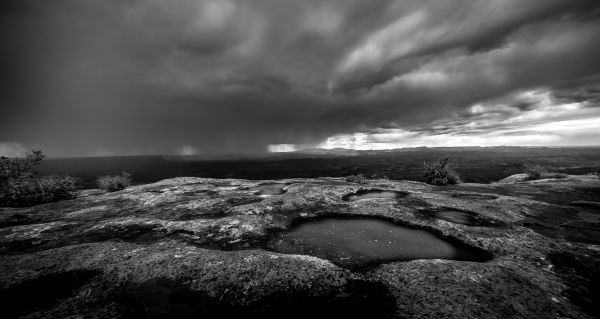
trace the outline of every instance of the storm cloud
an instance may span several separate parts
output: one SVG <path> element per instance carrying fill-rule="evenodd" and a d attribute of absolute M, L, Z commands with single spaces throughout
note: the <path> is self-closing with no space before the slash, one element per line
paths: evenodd
<path fill-rule="evenodd" d="M 600 3 L 594 0 L 474 0 L 404 1 L 315 0 L 311 1 L 159 0 L 4 0 L 0 6 L 0 65 L 3 71 L 0 77 L 0 151 L 15 143 L 40 146 L 51 155 L 172 154 L 253 153 L 267 151 L 270 145 L 357 146 L 345 141 L 360 139 L 363 146 L 413 146 L 421 142 L 437 146 L 454 138 L 455 143 L 477 143 L 477 137 L 496 135 L 499 142 L 527 144 L 568 144 L 576 139 L 585 145 L 598 145 L 599 124 L 581 132 L 561 134 L 560 122 L 600 120 Z M 544 129 L 553 131 L 551 139 Z"/>

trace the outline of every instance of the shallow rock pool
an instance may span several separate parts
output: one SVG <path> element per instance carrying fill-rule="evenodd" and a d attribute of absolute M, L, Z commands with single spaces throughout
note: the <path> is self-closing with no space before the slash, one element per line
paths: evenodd
<path fill-rule="evenodd" d="M 356 217 L 358 218 L 327 218 L 306 221 L 293 227 L 287 232 L 276 235 L 268 244 L 268 249 L 284 253 L 311 255 L 328 260 L 340 266 L 348 268 L 360 268 L 393 261 L 406 261 L 418 259 L 443 259 L 483 261 L 489 258 L 486 252 L 449 242 L 427 231 L 398 225 L 385 220 L 379 219 Z"/>
<path fill-rule="evenodd" d="M 451 223 L 464 225 L 468 226 L 487 227 L 500 227 L 504 225 L 500 222 L 496 221 L 485 218 L 474 212 L 468 211 L 459 210 L 450 208 L 440 208 L 442 209 L 427 210 L 423 210 L 416 213 L 416 215 L 420 216 L 427 219 L 434 219 L 443 220 Z"/>
<path fill-rule="evenodd" d="M 449 210 L 438 211 L 434 212 L 435 218 L 447 221 L 454 223 L 466 225 L 477 225 L 478 221 L 474 214 L 465 212 Z"/>
<path fill-rule="evenodd" d="M 345 201 L 354 201 L 370 199 L 393 199 L 405 197 L 409 194 L 407 193 L 395 191 L 377 190 L 360 190 L 354 193 L 345 195 L 342 199 Z"/>
<path fill-rule="evenodd" d="M 287 185 L 286 184 L 274 183 L 271 183 L 267 184 L 263 184 L 255 186 L 250 188 L 252 191 L 256 191 L 258 195 L 280 195 L 285 193 L 287 191 L 283 188 Z"/>

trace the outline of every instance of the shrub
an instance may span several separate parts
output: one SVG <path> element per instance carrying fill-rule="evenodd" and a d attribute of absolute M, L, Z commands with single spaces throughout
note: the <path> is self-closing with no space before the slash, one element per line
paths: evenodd
<path fill-rule="evenodd" d="M 526 167 L 526 174 L 528 175 L 528 179 L 531 180 L 541 179 L 543 175 L 547 173 L 545 168 L 539 165 L 534 165 Z"/>
<path fill-rule="evenodd" d="M 526 173 L 528 177 L 528 180 L 533 180 L 551 178 L 565 178 L 569 175 L 562 173 L 554 172 L 550 172 L 548 168 L 535 164 L 537 165 L 533 165 L 526 167 Z"/>
<path fill-rule="evenodd" d="M 549 178 L 560 179 L 567 178 L 568 176 L 568 174 L 556 172 L 549 172 L 544 175 L 543 178 Z"/>
<path fill-rule="evenodd" d="M 0 204 L 11 206 L 29 206 L 38 204 L 76 198 L 79 188 L 79 183 L 78 179 L 68 176 L 59 176 L 55 175 L 42 177 L 36 177 L 38 173 L 37 168 L 41 163 L 42 160 L 46 157 L 41 150 L 37 149 L 26 153 L 23 157 L 8 158 L 4 156 L 0 158 Z"/>
<path fill-rule="evenodd" d="M 346 177 L 346 181 L 349 182 L 362 184 L 366 184 L 368 183 L 368 179 L 362 174 L 357 174 L 359 175 L 350 175 Z"/>
<path fill-rule="evenodd" d="M 426 183 L 434 185 L 448 185 L 457 184 L 461 182 L 460 178 L 454 170 L 449 167 L 449 156 L 444 158 L 440 159 L 438 164 L 432 165 L 428 163 L 424 163 L 424 170 L 425 168 L 424 176 L 426 180 Z"/>
<path fill-rule="evenodd" d="M 36 170 L 45 156 L 40 149 L 25 153 L 25 156 L 21 158 L 17 157 L 13 158 L 9 158 L 4 156 L 0 157 L 0 178 L 4 185 L 10 179 L 28 178 L 33 177 L 37 174 Z"/>
<path fill-rule="evenodd" d="M 51 175 L 37 178 L 27 177 L 13 178 L 9 179 L 5 188 L 5 201 L 12 206 L 28 206 L 45 203 L 54 202 L 62 200 L 72 199 L 76 197 L 80 188 L 78 179 L 70 176 L 65 176 Z"/>
<path fill-rule="evenodd" d="M 105 191 L 112 192 L 122 190 L 130 186 L 131 180 L 131 176 L 128 172 L 123 172 L 119 174 L 103 176 L 98 178 L 97 182 L 99 187 Z"/>

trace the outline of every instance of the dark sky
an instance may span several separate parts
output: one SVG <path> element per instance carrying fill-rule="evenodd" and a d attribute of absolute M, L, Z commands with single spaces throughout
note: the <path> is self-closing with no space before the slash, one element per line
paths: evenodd
<path fill-rule="evenodd" d="M 307 147 L 374 149 L 414 146 L 503 145 L 600 145 L 600 0 L 374 0 L 168 0 L 1 0 L 0 11 L 0 153 L 11 154 L 19 145 L 39 146 L 52 156 L 159 154 L 249 153 L 292 150 Z"/>

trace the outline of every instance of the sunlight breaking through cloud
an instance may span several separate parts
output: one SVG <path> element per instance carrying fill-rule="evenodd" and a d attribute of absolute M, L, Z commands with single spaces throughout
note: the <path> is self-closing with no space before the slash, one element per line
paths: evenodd
<path fill-rule="evenodd" d="M 483 135 L 485 143 L 570 143 L 563 135 L 523 133 L 519 140 L 516 132 L 500 133 L 511 129 L 526 131 L 539 124 L 595 117 L 600 101 L 600 42 L 596 40 L 600 31 L 598 0 L 492 1 L 448 0 L 427 1 L 295 0 L 286 1 L 192 0 L 71 1 L 5 0 L 0 13 L 6 23 L 0 35 L 0 104 L 0 141 L 40 146 L 52 156 L 86 156 L 99 153 L 113 155 L 136 154 L 251 154 L 325 145 L 370 146 L 352 133 L 373 134 L 388 128 L 407 133 L 415 143 L 477 143 Z M 573 134 L 580 137 L 576 143 L 597 143 L 595 137 Z"/>
<path fill-rule="evenodd" d="M 533 125 L 525 128 L 502 129 L 488 132 L 463 134 L 462 133 L 425 134 L 398 129 L 390 129 L 375 133 L 360 133 L 336 135 L 329 138 L 324 142 L 317 146 L 326 149 L 339 148 L 347 148 L 359 150 L 378 150 L 424 146 L 435 147 L 480 146 L 504 146 L 509 145 L 532 146 L 594 146 L 600 144 L 600 138 L 597 134 L 600 129 L 600 116 L 594 118 L 552 122 Z"/>

